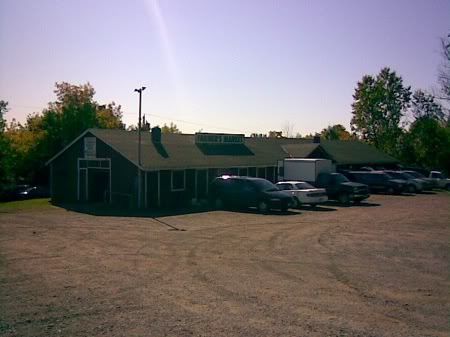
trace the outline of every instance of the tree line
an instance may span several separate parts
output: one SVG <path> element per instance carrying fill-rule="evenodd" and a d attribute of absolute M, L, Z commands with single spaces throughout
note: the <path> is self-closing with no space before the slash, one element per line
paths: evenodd
<path fill-rule="evenodd" d="M 383 68 L 377 75 L 364 75 L 355 88 L 351 113 L 350 132 L 342 125 L 330 125 L 319 133 L 307 135 L 303 138 L 311 138 L 319 134 L 323 139 L 338 140 L 359 140 L 372 144 L 381 150 L 395 157 L 405 164 L 432 169 L 440 169 L 450 174 L 450 120 L 448 107 L 450 103 L 450 36 L 442 41 L 443 62 L 439 70 L 438 81 L 439 86 L 435 93 L 430 93 L 420 89 L 411 92 L 411 87 L 404 84 L 402 77 L 388 67 Z M 95 89 L 89 84 L 75 85 L 63 82 L 55 84 L 56 101 L 52 102 L 41 112 L 28 115 L 25 123 L 21 124 L 14 119 L 9 123 L 3 118 L 8 110 L 8 102 L 0 99 L 0 189 L 9 184 L 24 182 L 46 183 L 48 175 L 44 163 L 88 128 L 124 129 L 121 106 L 112 102 L 102 105 L 94 100 Z M 163 133 L 182 133 L 175 123 L 162 126 Z M 283 132 L 272 131 L 266 136 L 279 138 Z M 288 124 L 287 130 L 292 133 L 293 124 Z M 251 134 L 255 137 L 263 137 L 267 135 Z M 133 130 L 137 127 L 131 126 L 127 130 Z"/>

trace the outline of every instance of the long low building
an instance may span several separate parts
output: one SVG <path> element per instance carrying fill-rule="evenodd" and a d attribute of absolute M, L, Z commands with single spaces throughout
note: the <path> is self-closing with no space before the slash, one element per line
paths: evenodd
<path fill-rule="evenodd" d="M 337 167 L 354 167 L 370 165 L 391 166 L 397 164 L 397 160 L 364 143 L 356 141 L 325 141 L 295 138 L 249 138 L 239 134 L 216 134 L 208 133 L 186 134 L 161 134 L 161 129 L 157 127 L 149 131 L 141 133 L 141 159 L 138 154 L 138 133 L 134 131 L 99 129 L 88 129 L 47 162 L 50 168 L 50 186 L 52 201 L 58 203 L 87 202 L 106 202 L 128 207 L 142 207 L 149 208 L 181 206 L 195 199 L 205 199 L 208 193 L 208 186 L 215 177 L 225 174 L 240 175 L 265 178 L 273 182 L 277 181 L 277 162 L 285 158 L 330 158 Z"/>

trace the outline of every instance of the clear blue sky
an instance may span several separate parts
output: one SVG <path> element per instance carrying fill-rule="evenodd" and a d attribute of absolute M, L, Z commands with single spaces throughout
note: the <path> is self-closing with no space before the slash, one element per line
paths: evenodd
<path fill-rule="evenodd" d="M 138 98 L 133 89 L 142 85 L 149 87 L 143 95 L 143 111 L 153 125 L 173 121 L 185 132 L 205 131 L 216 132 L 263 132 L 282 129 L 286 122 L 294 124 L 294 131 L 303 134 L 320 130 L 330 124 L 340 123 L 349 128 L 352 95 L 357 82 L 365 74 L 375 74 L 384 66 L 389 66 L 398 72 L 412 88 L 432 89 L 436 82 L 437 68 L 440 62 L 439 38 L 450 32 L 450 0 L 293 0 L 273 1 L 257 0 L 135 0 L 125 1 L 103 0 L 0 0 L 0 98 L 9 101 L 11 109 L 6 118 L 23 121 L 28 113 L 39 111 L 55 98 L 53 91 L 55 82 L 62 81 L 79 84 L 89 81 L 96 90 L 96 100 L 103 104 L 113 100 L 123 106 L 125 124 L 137 124 Z"/>

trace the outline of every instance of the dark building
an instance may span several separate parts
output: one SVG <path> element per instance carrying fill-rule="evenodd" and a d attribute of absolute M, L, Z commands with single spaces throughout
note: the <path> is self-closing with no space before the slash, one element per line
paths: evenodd
<path fill-rule="evenodd" d="M 329 158 L 339 167 L 347 165 L 390 165 L 398 162 L 368 145 L 358 142 L 334 141 L 317 142 L 307 139 L 273 138 L 247 138 L 242 135 L 201 133 L 193 134 L 161 134 L 160 128 L 153 128 L 151 132 L 142 132 L 141 153 L 141 164 L 138 163 L 138 132 L 119 130 L 95 129 L 87 130 L 46 163 L 50 166 L 50 185 L 52 200 L 57 203 L 86 202 L 106 202 L 126 207 L 142 207 L 149 208 L 179 206 L 197 200 L 206 198 L 209 184 L 216 176 L 227 174 L 261 177 L 275 182 L 277 177 L 277 162 L 285 157 L 314 158 Z"/>

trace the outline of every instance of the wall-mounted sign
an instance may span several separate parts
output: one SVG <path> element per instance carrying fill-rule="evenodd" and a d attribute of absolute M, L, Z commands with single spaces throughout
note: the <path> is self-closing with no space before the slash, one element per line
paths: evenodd
<path fill-rule="evenodd" d="M 195 140 L 196 144 L 242 144 L 244 143 L 245 135 L 241 134 L 226 134 L 204 133 L 196 133 L 195 136 Z"/>
<path fill-rule="evenodd" d="M 84 158 L 89 158 L 87 159 L 96 158 L 96 138 L 94 137 L 85 137 L 84 140 Z"/>

